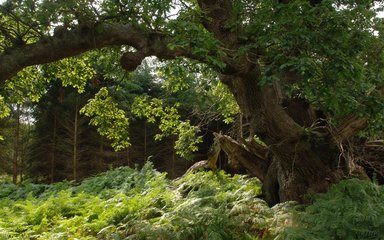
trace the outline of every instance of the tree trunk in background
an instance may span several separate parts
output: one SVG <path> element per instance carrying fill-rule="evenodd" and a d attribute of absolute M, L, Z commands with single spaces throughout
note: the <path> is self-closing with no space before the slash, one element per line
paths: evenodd
<path fill-rule="evenodd" d="M 100 139 L 99 142 L 99 154 L 98 158 L 99 172 L 105 171 L 104 170 L 104 142 L 102 136 L 100 136 L 99 139 Z"/>
<path fill-rule="evenodd" d="M 54 118 L 53 127 L 53 132 L 51 148 L 50 168 L 50 182 L 53 183 L 54 183 L 55 179 L 55 173 L 56 155 L 56 147 L 57 129 L 57 118 L 55 114 Z"/>
<path fill-rule="evenodd" d="M 19 162 L 20 135 L 20 107 L 17 103 L 15 111 L 15 131 L 14 140 L 13 159 L 13 183 L 16 184 L 17 184 L 17 180 L 19 171 L 19 165 L 18 160 Z"/>
<path fill-rule="evenodd" d="M 73 142 L 73 180 L 76 181 L 77 181 L 77 177 L 78 159 L 78 98 L 76 95 L 75 112 L 74 119 L 74 123 Z"/>
<path fill-rule="evenodd" d="M 126 150 L 127 165 L 129 168 L 130 166 L 130 155 L 129 146 Z"/>
<path fill-rule="evenodd" d="M 176 151 L 174 147 L 172 147 L 172 161 L 171 174 L 172 178 L 175 178 L 175 171 L 176 155 Z M 173 142 L 172 146 L 175 146 L 175 140 L 176 142 L 175 136 L 172 136 L 172 144 Z"/>
<path fill-rule="evenodd" d="M 147 153 L 147 121 L 144 120 L 144 163 L 146 163 L 148 159 L 146 158 L 148 158 Z"/>
<path fill-rule="evenodd" d="M 240 114 L 239 119 L 239 131 L 238 135 L 240 138 L 244 138 L 243 127 L 243 116 L 240 112 L 239 116 Z"/>

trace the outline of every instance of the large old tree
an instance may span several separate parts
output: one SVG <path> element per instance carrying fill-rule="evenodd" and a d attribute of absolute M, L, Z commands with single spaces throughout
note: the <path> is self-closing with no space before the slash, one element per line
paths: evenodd
<path fill-rule="evenodd" d="M 171 60 L 182 57 L 208 66 L 219 74 L 221 82 L 225 84 L 234 96 L 249 127 L 249 138 L 235 140 L 223 135 L 216 135 L 216 141 L 232 160 L 239 163 L 263 182 L 266 199 L 270 204 L 290 200 L 306 201 L 308 194 L 327 190 L 329 185 L 349 176 L 364 177 L 364 169 L 360 167 L 350 146 L 354 136 L 367 127 L 374 129 L 379 127 L 383 112 L 383 102 L 381 96 L 383 85 L 383 51 L 382 20 L 375 15 L 380 9 L 380 2 L 371 0 L 198 0 L 79 0 L 9 0 L 1 5 L 0 26 L 0 81 L 2 85 L 15 78 L 20 71 L 29 66 L 46 64 L 94 50 L 109 47 L 121 47 L 125 52 L 120 58 L 121 67 L 129 71 L 134 70 L 146 56 L 155 56 L 162 60 Z M 262 141 L 253 141 L 255 135 Z"/>

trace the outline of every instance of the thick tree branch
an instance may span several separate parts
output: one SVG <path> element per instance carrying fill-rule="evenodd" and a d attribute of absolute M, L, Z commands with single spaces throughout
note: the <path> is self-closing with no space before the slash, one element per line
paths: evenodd
<path fill-rule="evenodd" d="M 167 46 L 170 40 L 160 33 L 155 33 L 136 28 L 128 24 L 124 25 L 115 23 L 113 24 L 99 23 L 95 24 L 81 25 L 72 30 L 60 29 L 56 29 L 54 36 L 41 38 L 38 42 L 21 46 L 13 49 L 8 49 L 0 55 L 0 84 L 12 77 L 25 67 L 57 61 L 64 58 L 75 56 L 90 50 L 108 46 L 121 45 L 128 45 L 137 49 L 140 53 L 141 61 L 144 56 L 156 55 L 156 56 L 167 59 L 182 55 L 188 57 L 194 57 L 188 50 L 169 50 Z M 127 55 L 122 59 L 123 67 L 126 60 L 132 59 Z M 125 65 L 130 66 L 130 64 Z"/>
<path fill-rule="evenodd" d="M 207 169 L 216 170 L 217 168 L 217 163 L 218 159 L 221 149 L 221 147 L 215 135 L 215 140 L 208 152 L 208 156 L 207 160 L 204 160 L 197 162 L 189 168 L 186 172 L 186 173 L 194 171 L 201 169 Z"/>
<path fill-rule="evenodd" d="M 264 160 L 269 161 L 268 158 L 269 151 L 268 147 L 265 146 L 258 143 L 252 139 L 251 141 L 248 141 L 244 139 L 240 138 L 239 141 L 245 148 L 256 156 L 261 159 L 266 159 Z"/>
<path fill-rule="evenodd" d="M 215 37 L 221 41 L 226 43 L 227 46 L 232 44 L 237 41 L 237 36 L 231 32 L 230 21 L 234 20 L 232 8 L 232 4 L 230 0 L 198 0 L 198 3 L 201 10 L 205 14 L 206 18 L 202 20 L 202 23 L 207 30 L 215 35 Z"/>
<path fill-rule="evenodd" d="M 342 123 L 339 127 L 337 127 L 334 137 L 337 143 L 340 143 L 354 136 L 360 131 L 367 127 L 367 118 L 360 117 L 356 116 L 349 116 L 344 119 Z"/>
<path fill-rule="evenodd" d="M 264 148 L 259 148 L 263 150 L 258 153 L 260 154 L 254 154 L 250 151 L 245 148 L 239 143 L 228 136 L 219 133 L 215 133 L 215 140 L 219 143 L 222 150 L 227 154 L 230 159 L 237 161 L 244 167 L 248 170 L 250 174 L 258 178 L 262 181 L 264 181 L 270 163 L 269 159 L 265 158 L 261 158 L 265 153 Z M 256 148 L 252 149 L 255 150 Z"/>

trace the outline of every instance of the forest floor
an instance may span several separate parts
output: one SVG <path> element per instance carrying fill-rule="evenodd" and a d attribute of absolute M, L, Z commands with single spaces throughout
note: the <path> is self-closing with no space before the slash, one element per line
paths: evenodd
<path fill-rule="evenodd" d="M 261 193 L 261 183 L 256 179 L 238 175 L 231 176 L 221 171 L 215 172 L 201 172 L 191 173 L 177 180 L 168 180 L 165 173 L 160 173 L 153 169 L 152 164 L 147 164 L 141 169 L 134 169 L 123 167 L 89 178 L 77 184 L 67 181 L 49 185 L 24 182 L 20 187 L 0 178 L 0 240 L 5 239 L 158 239 L 205 239 L 210 240 L 223 239 L 384 239 L 384 188 L 373 183 L 351 179 L 341 182 L 327 193 L 316 196 L 313 205 L 303 206 L 290 202 L 277 205 L 271 208 L 259 197 Z"/>

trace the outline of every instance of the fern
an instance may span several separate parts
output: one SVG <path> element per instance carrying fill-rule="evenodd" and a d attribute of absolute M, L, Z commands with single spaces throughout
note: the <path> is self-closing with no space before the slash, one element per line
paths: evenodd
<path fill-rule="evenodd" d="M 272 239 L 280 231 L 281 221 L 274 221 L 279 218 L 276 214 L 283 216 L 287 212 L 285 208 L 273 209 L 269 208 L 264 201 L 255 197 L 260 194 L 260 183 L 257 179 L 243 177 L 238 175 L 232 176 L 228 175 L 223 172 L 204 172 L 190 173 L 183 178 L 175 181 L 168 180 L 165 175 L 157 172 L 150 163 L 145 165 L 142 169 L 118 168 L 85 180 L 79 186 L 71 182 L 65 182 L 52 185 L 41 185 L 29 183 L 20 187 L 9 185 L 7 191 L 13 198 L 0 198 L 0 239 L 176 239 L 232 239 Z"/>
<path fill-rule="evenodd" d="M 316 199 L 313 205 L 309 206 L 303 211 L 297 212 L 297 227 L 289 228 L 281 235 L 281 239 L 354 239 L 358 240 L 362 239 L 366 240 L 373 239 L 384 239 L 384 207 L 383 203 L 384 197 L 384 187 L 370 182 L 354 179 L 349 179 L 341 182 L 330 189 L 328 193 L 319 195 Z"/>

